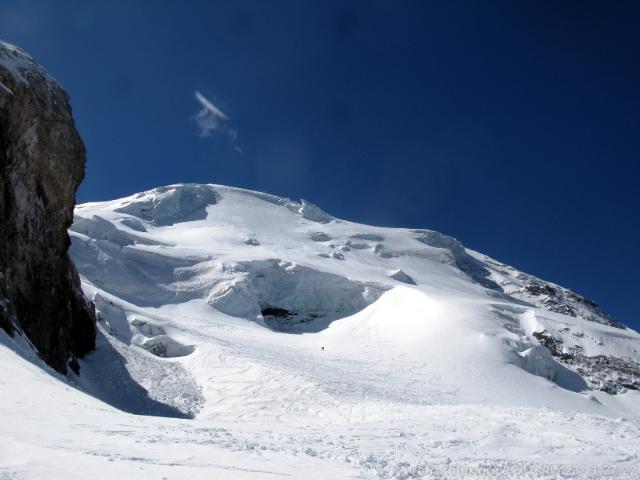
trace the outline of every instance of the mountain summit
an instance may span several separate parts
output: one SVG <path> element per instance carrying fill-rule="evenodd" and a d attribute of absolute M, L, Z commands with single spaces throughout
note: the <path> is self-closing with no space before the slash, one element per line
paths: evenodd
<path fill-rule="evenodd" d="M 592 301 L 572 291 L 524 273 L 464 247 L 459 241 L 435 231 L 373 227 L 334 218 L 313 204 L 246 190 L 215 185 L 184 184 L 162 187 L 115 201 L 78 205 L 71 231 L 71 255 L 82 277 L 84 290 L 94 301 L 109 341 L 126 350 L 136 346 L 159 357 L 201 358 L 198 363 L 208 364 L 214 351 L 218 351 L 220 331 L 228 332 L 228 321 L 237 329 L 232 348 L 260 349 L 261 340 L 247 341 L 247 332 L 259 332 L 285 352 L 270 359 L 305 376 L 309 367 L 323 389 L 335 381 L 325 361 L 362 364 L 352 371 L 351 390 L 369 388 L 375 370 L 388 372 L 378 394 L 424 402 L 458 403 L 483 401 L 530 406 L 565 406 L 581 410 L 587 391 L 616 395 L 640 388 L 640 335 L 613 320 Z M 194 383 L 201 386 L 204 412 L 212 406 L 207 403 L 208 369 L 186 368 Z M 194 416 L 200 407 L 174 397 L 172 406 Z M 612 408 L 616 402 L 612 399 L 594 410 Z M 421 365 L 414 374 L 407 373 L 408 365 Z M 162 386 L 155 386 L 159 400 L 163 399 Z"/>

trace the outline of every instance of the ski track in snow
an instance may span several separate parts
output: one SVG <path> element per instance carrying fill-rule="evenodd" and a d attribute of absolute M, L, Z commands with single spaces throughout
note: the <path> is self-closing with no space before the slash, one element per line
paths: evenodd
<path fill-rule="evenodd" d="M 590 389 L 581 377 L 543 352 L 532 334 L 545 329 L 589 355 L 614 354 L 638 361 L 638 333 L 555 313 L 486 288 L 488 277 L 504 283 L 503 271 L 488 273 L 471 266 L 457 242 L 434 232 L 370 227 L 334 219 L 311 204 L 221 186 L 174 186 L 114 201 L 78 206 L 72 234 L 72 256 L 82 277 L 84 290 L 100 311 L 98 349 L 81 361 L 81 375 L 62 378 L 41 363 L 19 335 L 11 339 L 0 331 L 0 415 L 0 479 L 45 478 L 208 478 L 365 478 L 636 479 L 640 473 L 640 395 L 632 390 L 615 396 Z M 289 313 L 286 319 L 262 317 L 266 307 Z"/>

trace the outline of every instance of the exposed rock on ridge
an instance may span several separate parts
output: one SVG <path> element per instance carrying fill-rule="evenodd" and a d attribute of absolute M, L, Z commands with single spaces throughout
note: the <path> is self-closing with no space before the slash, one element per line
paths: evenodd
<path fill-rule="evenodd" d="M 74 124 L 67 94 L 53 78 L 25 52 L 0 40 L 0 326 L 10 333 L 17 329 L 25 333 L 45 361 L 60 372 L 66 372 L 68 366 L 77 369 L 76 359 L 95 347 L 95 317 L 92 306 L 83 298 L 78 275 L 67 254 L 70 242 L 67 231 L 72 222 L 76 190 L 84 176 L 85 148 Z"/>

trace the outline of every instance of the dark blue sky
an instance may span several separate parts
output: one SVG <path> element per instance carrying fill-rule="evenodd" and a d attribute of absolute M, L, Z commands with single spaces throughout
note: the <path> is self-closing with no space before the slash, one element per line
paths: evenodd
<path fill-rule="evenodd" d="M 223 1 L 3 1 L 0 5 L 0 37 L 30 51 L 70 92 L 77 123 L 88 149 L 88 175 L 79 193 L 79 201 L 110 199 L 157 186 L 179 182 L 211 182 L 239 186 L 312 201 L 336 216 L 377 225 L 430 228 L 455 236 L 466 245 L 539 276 L 591 296 L 622 321 L 640 329 L 635 301 L 640 289 L 639 221 L 640 81 L 640 2 L 475 2 Z M 195 116 L 202 107 L 194 97 L 196 89 L 230 118 L 207 117 L 210 136 L 201 138 Z"/>

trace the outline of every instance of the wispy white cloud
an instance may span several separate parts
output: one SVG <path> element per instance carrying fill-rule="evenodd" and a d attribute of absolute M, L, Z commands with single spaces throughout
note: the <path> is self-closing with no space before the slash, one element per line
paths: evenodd
<path fill-rule="evenodd" d="M 196 89 L 195 94 L 196 99 L 204 109 L 199 113 L 207 116 L 212 115 L 217 118 L 224 120 L 228 120 L 230 118 L 208 99 L 198 91 Z"/>
<path fill-rule="evenodd" d="M 234 144 L 234 150 L 242 154 L 242 150 L 235 143 L 238 136 L 238 131 L 231 127 L 231 118 L 225 113 L 209 99 L 200 92 L 196 90 L 194 94 L 196 101 L 200 104 L 201 108 L 194 117 L 199 130 L 199 136 L 204 137 L 208 137 L 215 133 L 225 136 Z"/>

